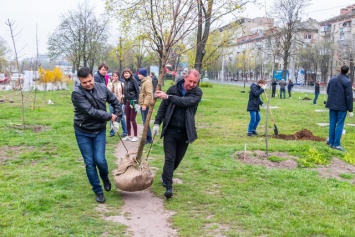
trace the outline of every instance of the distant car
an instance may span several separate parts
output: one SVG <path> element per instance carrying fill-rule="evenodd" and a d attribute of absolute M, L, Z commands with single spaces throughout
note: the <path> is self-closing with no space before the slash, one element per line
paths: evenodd
<path fill-rule="evenodd" d="M 5 75 L 0 75 L 0 84 L 6 84 L 10 82 L 11 81 L 10 77 L 4 76 Z"/>

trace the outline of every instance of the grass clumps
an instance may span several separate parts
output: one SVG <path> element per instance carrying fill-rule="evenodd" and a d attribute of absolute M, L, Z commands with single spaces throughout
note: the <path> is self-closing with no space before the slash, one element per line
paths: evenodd
<path fill-rule="evenodd" d="M 275 156 L 270 156 L 269 155 L 268 160 L 274 162 L 279 163 L 285 160 L 287 160 L 287 159 Z"/>
<path fill-rule="evenodd" d="M 202 82 L 201 84 L 200 82 L 200 87 L 211 88 L 213 87 L 212 83 L 206 82 Z"/>
<path fill-rule="evenodd" d="M 298 159 L 298 163 L 300 167 L 309 168 L 315 167 L 315 165 L 324 165 L 329 164 L 329 160 L 325 157 L 325 155 L 321 153 L 315 148 L 310 148 L 308 151 L 307 155 L 303 158 Z"/>

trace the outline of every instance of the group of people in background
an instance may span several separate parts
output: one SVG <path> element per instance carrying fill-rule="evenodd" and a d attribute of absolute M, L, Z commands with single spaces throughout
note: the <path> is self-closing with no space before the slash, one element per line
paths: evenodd
<path fill-rule="evenodd" d="M 285 99 L 286 97 L 286 85 L 287 87 L 289 98 L 291 98 L 291 92 L 294 85 L 293 84 L 292 80 L 289 79 L 287 84 L 283 78 L 279 83 L 278 82 L 280 89 L 280 99 Z M 276 95 L 276 89 L 277 83 L 276 79 L 273 79 L 271 84 L 272 88 L 272 97 L 275 97 Z"/>
<path fill-rule="evenodd" d="M 129 69 L 127 68 L 123 70 L 121 76 L 118 71 L 113 71 L 111 79 L 108 75 L 108 64 L 102 63 L 98 66 L 98 70 L 94 75 L 94 79 L 96 83 L 105 83 L 109 90 L 115 94 L 121 104 L 122 112 L 122 116 L 120 121 L 122 129 L 122 135 L 121 133 L 122 140 L 136 142 L 138 141 L 138 130 L 136 118 L 137 114 L 141 113 L 143 124 L 144 124 L 148 113 L 150 104 L 153 102 L 153 96 L 155 92 L 158 80 L 154 73 L 152 71 L 149 76 L 146 68 L 142 68 L 135 74 Z M 152 143 L 152 137 L 150 127 L 148 127 L 148 132 L 146 140 L 146 144 Z M 115 132 L 113 128 L 110 131 L 110 136 L 114 136 Z M 109 106 L 111 113 L 112 111 L 112 106 Z M 110 126 L 112 127 L 112 121 Z"/>
<path fill-rule="evenodd" d="M 355 91 L 348 76 L 349 68 L 348 66 L 342 66 L 340 69 L 340 74 L 332 78 L 329 82 L 327 88 L 327 92 L 328 98 L 324 105 L 329 109 L 329 129 L 328 138 L 326 143 L 332 148 L 341 151 L 345 151 L 345 150 L 340 143 L 343 132 L 344 123 L 348 111 L 349 113 L 349 117 L 353 118 L 353 91 Z M 260 95 L 266 90 L 266 82 L 264 79 L 260 79 L 257 83 L 252 83 L 250 87 L 249 97 L 247 109 L 250 115 L 250 119 L 247 136 L 256 136 L 257 132 L 256 130 L 260 120 L 260 107 L 264 104 L 260 97 Z M 286 86 L 286 82 L 283 78 L 279 83 L 280 89 L 280 98 L 285 98 Z M 312 104 L 317 104 L 317 100 L 320 92 L 320 82 L 317 81 L 314 88 L 315 96 Z M 277 84 L 276 79 L 272 79 L 272 97 L 276 97 L 276 88 Z M 293 85 L 292 81 L 288 80 L 287 88 L 288 90 L 289 98 L 291 98 L 291 92 Z"/>

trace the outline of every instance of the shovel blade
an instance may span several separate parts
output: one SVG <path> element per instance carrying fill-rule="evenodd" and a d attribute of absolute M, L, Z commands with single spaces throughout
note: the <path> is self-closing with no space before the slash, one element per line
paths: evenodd
<path fill-rule="evenodd" d="M 276 125 L 274 125 L 274 134 L 276 135 L 280 134 L 278 132 L 278 129 Z"/>

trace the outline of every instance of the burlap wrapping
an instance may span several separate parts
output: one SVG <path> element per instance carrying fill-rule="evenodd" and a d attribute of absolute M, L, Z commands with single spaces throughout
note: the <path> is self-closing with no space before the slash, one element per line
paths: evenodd
<path fill-rule="evenodd" d="M 152 173 L 148 164 L 142 165 L 140 168 L 135 160 L 135 153 L 127 153 L 124 158 L 120 158 L 118 165 L 118 169 L 114 171 L 114 178 L 115 186 L 119 189 L 123 191 L 127 191 L 131 192 L 144 190 L 150 187 L 153 183 L 154 177 Z"/>

